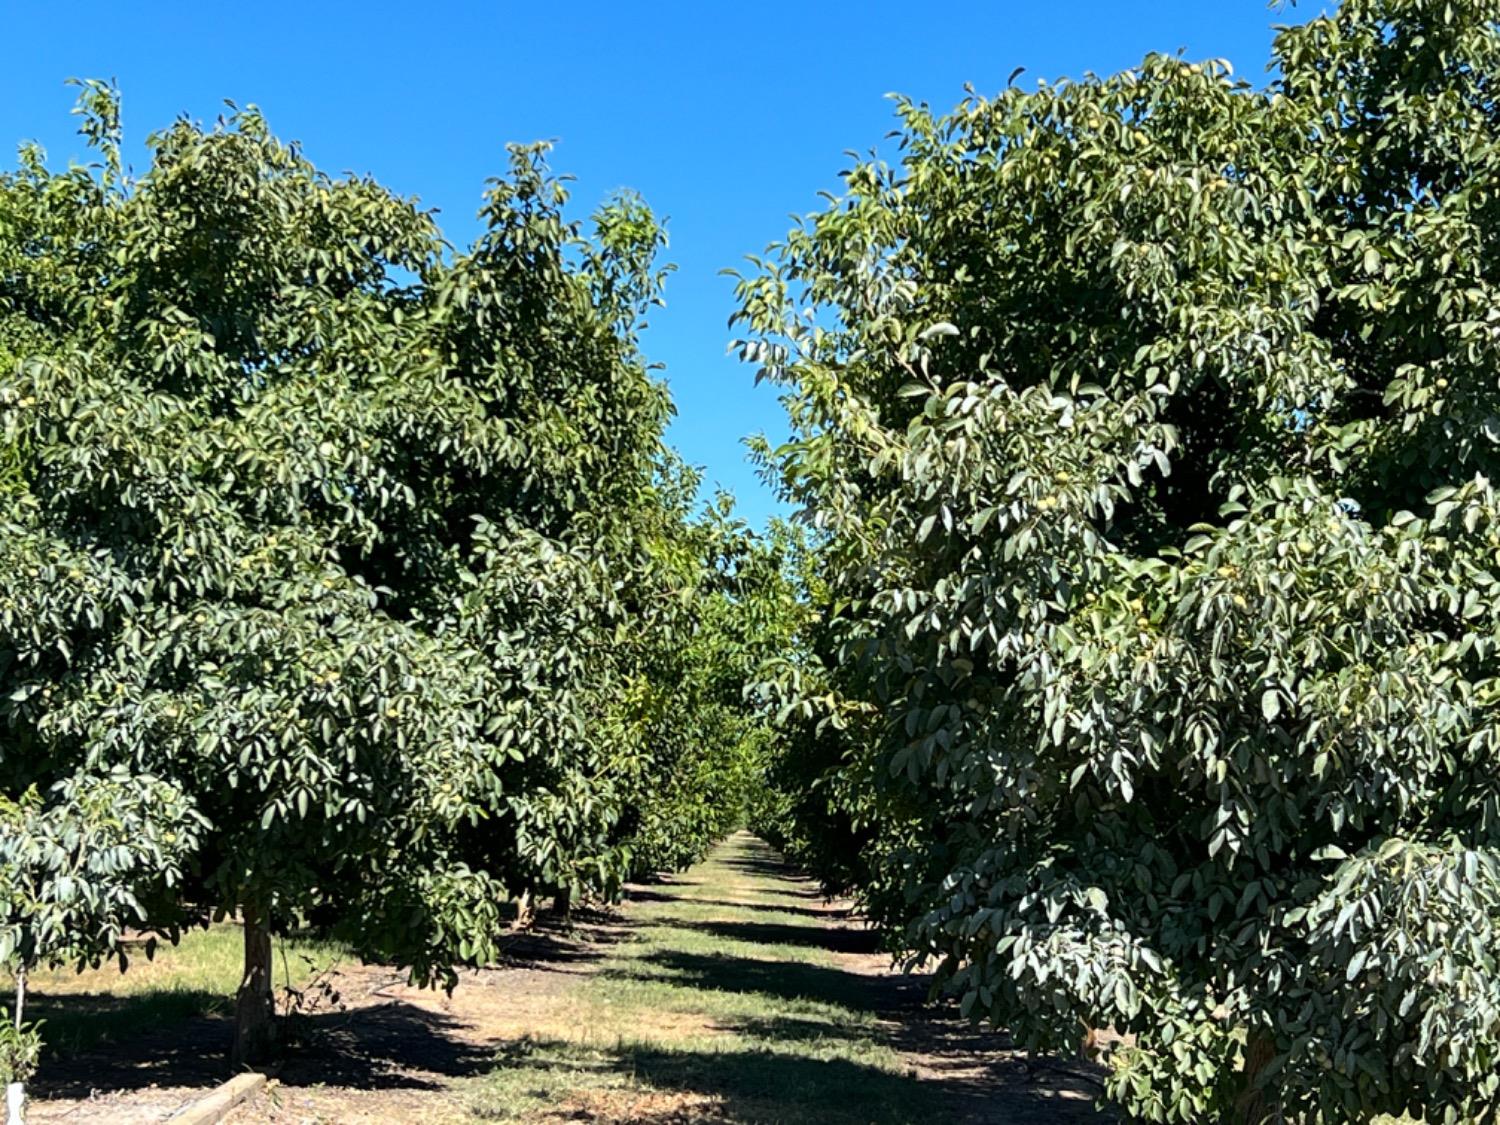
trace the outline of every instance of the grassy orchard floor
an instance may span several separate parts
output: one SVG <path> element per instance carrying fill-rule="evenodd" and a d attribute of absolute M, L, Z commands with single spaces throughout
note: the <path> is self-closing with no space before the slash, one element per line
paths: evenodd
<path fill-rule="evenodd" d="M 469 1108 L 486 1120 L 857 1122 L 1084 1120 L 1096 1118 L 1083 1095 L 1064 1103 L 1065 1074 L 1025 1074 L 1016 1066 L 995 1070 L 962 1054 L 985 1049 L 967 1027 L 934 1023 L 915 1010 L 925 990 L 888 972 L 889 961 L 837 907 L 827 907 L 810 883 L 794 878 L 766 845 L 741 833 L 685 876 L 660 887 L 636 889 L 628 913 L 630 935 L 553 1011 L 554 1021 L 503 1047 L 500 1066 L 469 1089 Z"/>
<path fill-rule="evenodd" d="M 144 1027 L 155 1028 L 195 1018 L 227 1015 L 242 972 L 243 938 L 238 926 L 222 925 L 186 933 L 176 946 L 160 942 L 152 959 L 146 957 L 144 941 L 129 943 L 127 972 L 121 973 L 115 961 L 81 972 L 63 969 L 32 974 L 25 1013 L 28 1019 L 44 1021 L 44 1064 L 53 1070 L 84 1053 L 131 1041 Z M 333 943 L 296 939 L 278 943 L 275 981 L 280 988 L 301 988 L 345 954 Z M 14 985 L 8 978 L 0 996 L 5 1013 L 13 1013 Z"/>
<path fill-rule="evenodd" d="M 901 977 L 839 904 L 825 904 L 811 883 L 793 876 L 766 845 L 741 833 L 687 874 L 632 890 L 621 911 L 585 918 L 571 934 L 546 933 L 517 942 L 512 965 L 465 976 L 453 996 L 409 989 L 393 971 L 377 966 L 341 966 L 334 982 L 344 1003 L 303 1020 L 304 1044 L 288 1057 L 271 1089 L 230 1116 L 231 1123 L 420 1122 L 829 1122 L 1097 1122 L 1095 1077 L 1076 1062 L 1032 1065 L 1004 1050 L 1003 1039 L 925 1010 L 923 982 Z M 127 1089 L 96 1103 L 65 1087 L 37 1106 L 34 1121 L 109 1121 L 126 1125 L 167 1119 L 160 1107 L 209 1083 L 197 1077 L 181 1081 L 181 1064 L 206 1049 L 180 1037 L 173 1049 L 111 1051 L 104 1071 Z"/>

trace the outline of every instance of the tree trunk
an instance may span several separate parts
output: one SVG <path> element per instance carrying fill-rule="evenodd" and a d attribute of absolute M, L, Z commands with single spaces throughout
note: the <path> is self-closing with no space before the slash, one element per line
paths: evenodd
<path fill-rule="evenodd" d="M 513 930 L 520 931 L 530 930 L 534 923 L 535 917 L 534 894 L 529 888 L 517 898 L 517 916 L 513 926 Z"/>
<path fill-rule="evenodd" d="M 7 1125 L 24 1125 L 26 1098 L 24 1077 L 13 1074 L 12 1079 L 6 1086 L 6 1101 Z M 14 1024 L 18 1037 L 23 1029 L 23 1014 L 26 995 L 27 975 L 24 965 L 15 971 L 15 1001 Z"/>
<path fill-rule="evenodd" d="M 569 919 L 571 914 L 572 892 L 571 888 L 563 888 L 556 893 L 553 899 L 553 914 L 565 921 Z"/>
<path fill-rule="evenodd" d="M 1244 1052 L 1243 1086 L 1235 1107 L 1235 1119 L 1238 1125 L 1279 1125 L 1283 1119 L 1275 1098 L 1262 1086 L 1261 1075 L 1276 1054 L 1274 1038 L 1254 1029 L 1248 1036 Z"/>
<path fill-rule="evenodd" d="M 1100 1036 L 1098 1030 L 1084 1022 L 1084 1035 L 1078 1053 L 1080 1059 L 1092 1062 L 1100 1062 Z"/>
<path fill-rule="evenodd" d="M 272 945 L 269 923 L 261 912 L 246 909 L 244 916 L 244 969 L 236 1000 L 235 1017 L 236 1021 L 232 1063 L 236 1069 L 265 1063 L 272 1055 L 275 1039 L 275 1016 L 272 986 Z"/>

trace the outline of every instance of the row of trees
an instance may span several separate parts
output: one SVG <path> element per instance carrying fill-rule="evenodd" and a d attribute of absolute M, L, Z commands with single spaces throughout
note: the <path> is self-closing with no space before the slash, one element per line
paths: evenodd
<path fill-rule="evenodd" d="M 271 936 L 292 927 L 317 927 L 428 982 L 453 982 L 455 967 L 492 960 L 506 899 L 614 893 L 630 873 L 690 862 L 738 816 L 762 729 L 742 685 L 776 639 L 759 615 L 761 576 L 780 573 L 774 558 L 720 503 L 695 513 L 698 479 L 663 446 L 671 402 L 638 350 L 638 334 L 661 289 L 663 232 L 640 199 L 618 196 L 584 225 L 567 217 L 565 185 L 547 172 L 544 147 L 513 148 L 508 176 L 489 185 L 478 242 L 461 253 L 445 244 L 430 214 L 365 178 L 330 179 L 273 136 L 255 109 L 237 110 L 209 129 L 183 120 L 151 138 L 152 166 L 137 179 L 123 168 L 116 92 L 88 83 L 79 107 L 98 165 L 53 172 L 33 148 L 0 186 L 0 962 L 23 986 L 28 968 L 121 957 L 127 929 L 175 940 L 184 928 L 235 915 L 245 924 L 245 977 L 237 1002 L 236 1060 L 261 1058 L 272 1038 Z M 34 1044 L 11 1035 L 9 1054 L 29 1058 Z"/>
<path fill-rule="evenodd" d="M 787 728 L 758 814 L 764 829 L 836 887 L 855 889 L 896 950 L 932 967 L 966 1012 L 1010 1029 L 1025 1046 L 1058 1050 L 1105 1042 L 1111 1099 L 1146 1121 L 1346 1122 L 1408 1112 L 1429 1121 L 1487 1120 L 1500 1110 L 1500 588 L 1500 100 L 1500 12 L 1487 0 L 1344 0 L 1335 13 L 1279 32 L 1268 87 L 1234 81 L 1225 65 L 1154 56 L 1130 72 L 966 101 L 946 117 L 900 102 L 899 161 L 859 161 L 841 199 L 794 230 L 740 286 L 745 355 L 784 390 L 794 437 L 762 457 L 812 529 L 792 576 L 809 602 L 796 646 L 765 687 Z"/>
<path fill-rule="evenodd" d="M 1500 1111 L 1500 599 L 1500 465 L 1500 15 L 1489 0 L 1347 0 L 1335 13 L 1280 32 L 1267 88 L 1234 81 L 1226 66 L 1158 56 L 1123 74 L 969 100 L 944 117 L 901 102 L 900 159 L 859 161 L 840 200 L 793 231 L 740 285 L 745 356 L 785 390 L 793 439 L 759 455 L 808 526 L 755 540 L 720 505 L 694 515 L 695 481 L 661 443 L 670 407 L 636 343 L 661 284 L 661 232 L 640 200 L 621 196 L 581 227 L 534 147 L 487 194 L 484 236 L 463 254 L 444 245 L 429 215 L 366 180 L 323 177 L 246 110 L 208 131 L 183 122 L 157 136 L 146 176 L 124 174 L 113 91 L 87 86 L 81 109 L 101 166 L 51 173 L 33 152 L 0 188 L 0 961 L 13 968 L 117 954 L 126 926 L 163 935 L 232 912 L 246 923 L 239 1055 L 266 1048 L 271 933 L 310 924 L 435 981 L 490 957 L 505 898 L 613 890 L 630 871 L 690 861 L 751 795 L 760 827 L 835 888 L 855 891 L 892 946 L 984 1018 L 1038 1050 L 1104 1043 L 1112 1099 L 1147 1121 L 1351 1121 L 1389 1111 L 1457 1122 Z"/>

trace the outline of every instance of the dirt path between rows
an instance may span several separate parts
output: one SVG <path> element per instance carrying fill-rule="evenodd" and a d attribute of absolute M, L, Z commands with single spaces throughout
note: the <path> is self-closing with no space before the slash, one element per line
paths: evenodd
<path fill-rule="evenodd" d="M 452 995 L 409 988 L 397 973 L 379 966 L 342 966 L 308 997 L 313 1009 L 293 1026 L 298 1041 L 267 1090 L 229 1116 L 232 1125 L 402 1122 L 579 1121 L 673 1125 L 690 1122 L 989 1122 L 1016 1125 L 1103 1121 L 1091 1105 L 1099 1092 L 1098 1072 L 1078 1061 L 1034 1063 L 1009 1050 L 1003 1035 L 979 1031 L 925 1004 L 925 982 L 898 974 L 842 903 L 830 903 L 755 838 L 740 833 L 688 873 L 632 889 L 619 910 L 581 917 L 570 931 L 547 930 L 515 941 L 509 965 L 466 975 Z M 223 1020 L 201 1019 L 158 1029 L 107 1053 L 75 1059 L 45 1075 L 31 1121 L 137 1125 L 165 1121 L 219 1080 L 229 1032 Z"/>

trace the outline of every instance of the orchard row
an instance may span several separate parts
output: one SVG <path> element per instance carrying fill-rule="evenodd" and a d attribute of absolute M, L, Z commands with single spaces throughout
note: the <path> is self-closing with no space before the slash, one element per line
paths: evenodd
<path fill-rule="evenodd" d="M 151 171 L 124 176 L 113 92 L 85 87 L 83 110 L 101 167 L 53 174 L 31 153 L 0 188 L 0 792 L 6 793 L 0 961 L 12 967 L 112 955 L 127 925 L 164 933 L 234 912 L 248 934 L 241 1051 L 264 1049 L 266 935 L 292 925 L 328 930 L 431 981 L 491 956 L 502 901 L 581 891 L 608 898 L 631 873 L 686 863 L 741 816 L 836 890 L 853 892 L 894 953 L 928 970 L 964 1010 L 1038 1051 L 1097 1051 L 1111 1100 L 1145 1121 L 1349 1122 L 1389 1112 L 1457 1123 L 1500 1112 L 1500 496 L 1500 15 L 1490 0 L 1352 0 L 1278 34 L 1269 85 L 1236 81 L 1226 65 L 1153 55 L 1131 72 L 968 99 L 945 117 L 901 101 L 896 144 L 847 171 L 844 195 L 777 243 L 738 283 L 742 356 L 783 392 L 792 439 L 755 452 L 798 518 L 752 535 L 721 501 L 697 511 L 695 479 L 662 444 L 669 403 L 636 346 L 661 284 L 661 232 L 640 200 L 622 195 L 581 226 L 533 147 L 489 191 L 479 243 L 453 253 L 424 212 L 367 181 L 323 177 L 247 110 L 208 131 L 182 122 L 155 138 Z"/>

